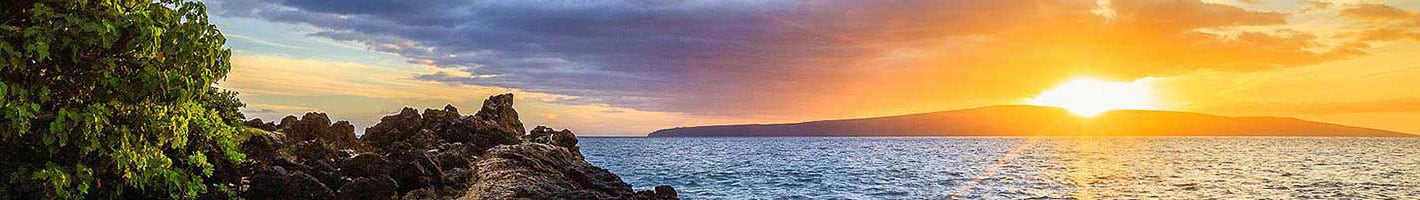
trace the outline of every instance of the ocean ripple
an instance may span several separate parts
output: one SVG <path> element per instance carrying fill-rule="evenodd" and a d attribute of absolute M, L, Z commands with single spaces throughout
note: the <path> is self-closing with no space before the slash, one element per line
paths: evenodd
<path fill-rule="evenodd" d="M 1251 137 L 1121 137 L 1087 138 L 1046 137 L 944 138 L 581 138 L 581 146 L 588 161 L 614 172 L 634 186 L 670 185 L 676 187 L 684 199 L 922 199 L 926 198 L 1011 199 L 1179 198 L 1186 199 L 1226 198 L 1297 198 L 1420 199 L 1420 139 L 1394 138 L 1273 138 Z"/>

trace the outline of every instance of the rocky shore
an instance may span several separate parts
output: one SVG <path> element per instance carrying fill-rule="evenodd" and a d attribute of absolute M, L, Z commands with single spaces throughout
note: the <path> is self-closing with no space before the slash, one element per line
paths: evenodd
<path fill-rule="evenodd" d="M 527 132 L 513 107 L 512 93 L 490 97 L 474 115 L 462 115 L 458 109 L 450 105 L 440 110 L 426 109 L 422 112 L 407 107 L 397 114 L 383 117 L 379 123 L 366 129 L 364 136 L 356 137 L 353 126 L 346 121 L 331 122 L 329 117 L 321 113 L 308 113 L 301 117 L 289 116 L 277 122 L 266 122 L 256 118 L 246 122 L 240 147 L 248 159 L 241 163 L 220 163 L 215 176 L 235 184 L 230 186 L 242 197 L 250 199 L 293 199 L 312 200 L 337 199 L 677 199 L 676 191 L 669 186 L 658 186 L 651 190 L 637 192 L 615 174 L 586 162 L 578 148 L 576 135 L 568 130 L 560 130 L 539 126 Z"/>

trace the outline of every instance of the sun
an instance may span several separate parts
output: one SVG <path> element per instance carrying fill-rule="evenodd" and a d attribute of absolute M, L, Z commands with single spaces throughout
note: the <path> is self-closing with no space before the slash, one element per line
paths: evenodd
<path fill-rule="evenodd" d="M 1089 77 L 1082 77 L 1069 80 L 1025 101 L 1025 103 L 1033 105 L 1059 107 L 1067 110 L 1074 114 L 1084 117 L 1092 117 L 1108 111 L 1124 109 L 1151 110 L 1158 109 L 1154 99 L 1154 92 L 1150 83 L 1152 79 L 1148 78 L 1136 80 L 1131 82 L 1108 81 Z"/>

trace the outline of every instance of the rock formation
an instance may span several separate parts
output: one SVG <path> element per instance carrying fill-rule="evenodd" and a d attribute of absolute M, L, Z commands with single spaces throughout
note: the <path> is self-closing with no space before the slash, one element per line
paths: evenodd
<path fill-rule="evenodd" d="M 352 125 L 344 121 L 332 122 L 324 113 L 308 113 L 298 119 L 294 115 L 283 118 L 280 123 L 263 122 L 257 119 L 243 123 L 248 126 L 267 131 L 246 139 L 240 149 L 248 155 L 248 160 L 235 169 L 218 173 L 239 175 L 242 181 L 236 186 L 239 196 L 251 199 L 559 199 L 677 199 L 675 190 L 668 186 L 659 186 L 652 190 L 636 192 L 618 176 L 585 161 L 580 153 L 576 137 L 570 130 L 557 131 L 540 125 L 527 134 L 512 107 L 513 96 L 509 93 L 490 97 L 476 114 L 465 116 L 450 104 L 441 110 L 426 109 L 421 113 L 412 108 L 404 108 L 397 114 L 383 117 L 379 123 L 367 129 L 362 137 L 355 138 Z"/>

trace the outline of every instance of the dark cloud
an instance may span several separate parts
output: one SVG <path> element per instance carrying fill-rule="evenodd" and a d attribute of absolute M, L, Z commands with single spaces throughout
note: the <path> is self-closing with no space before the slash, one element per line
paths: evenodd
<path fill-rule="evenodd" d="M 468 77 L 444 72 L 414 76 L 418 80 L 515 88 L 578 97 L 568 102 L 609 104 L 647 110 L 716 115 L 749 115 L 800 111 L 823 106 L 867 106 L 913 100 L 917 103 L 968 97 L 997 98 L 1031 92 L 1046 81 L 1080 71 L 1127 77 L 1178 73 L 1196 69 L 1261 70 L 1312 63 L 1348 56 L 1358 51 L 1310 52 L 1302 49 L 1315 47 L 1310 34 L 1286 31 L 1246 32 L 1228 37 L 1198 32 L 1199 28 L 1286 23 L 1282 14 L 1249 11 L 1231 6 L 1174 0 L 1113 2 L 1107 18 L 1094 1 L 588 1 L 397 1 L 223 0 L 212 6 L 216 14 L 311 25 L 325 30 L 312 35 L 365 44 L 377 51 L 394 53 L 409 58 L 409 62 L 468 72 Z M 1000 83 L 1005 78 L 1041 80 Z M 990 83 L 990 88 L 962 83 Z M 1058 63 L 1060 67 L 1040 66 L 1044 62 Z"/>

